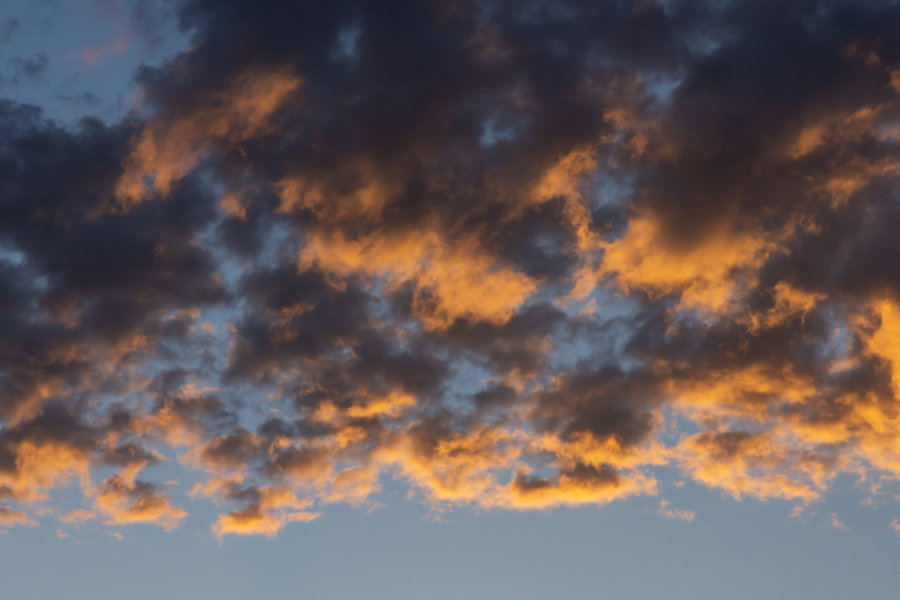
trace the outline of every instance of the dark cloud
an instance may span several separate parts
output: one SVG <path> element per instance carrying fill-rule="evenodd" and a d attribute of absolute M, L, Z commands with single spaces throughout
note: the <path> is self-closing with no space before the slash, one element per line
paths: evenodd
<path fill-rule="evenodd" d="M 7 18 L 3 23 L 2 28 L 0 31 L 0 42 L 5 43 L 9 41 L 18 29 L 21 23 L 20 19 L 14 18 Z"/>
<path fill-rule="evenodd" d="M 131 10 L 132 27 L 151 40 L 176 13 L 191 50 L 135 74 L 144 100 L 128 121 L 111 125 L 88 119 L 66 130 L 42 118 L 39 108 L 0 102 L 0 401 L 3 496 L 26 504 L 97 470 L 105 474 L 87 502 L 109 525 L 148 521 L 172 529 L 186 516 L 157 485 L 136 476 L 176 453 L 196 496 L 233 503 L 212 527 L 216 534 L 275 534 L 289 522 L 313 520 L 328 502 L 370 503 L 385 472 L 404 478 L 428 503 L 528 509 L 602 503 L 659 489 L 654 468 L 665 465 L 735 496 L 816 501 L 841 472 L 897 474 L 895 399 L 900 388 L 900 279 L 896 274 L 900 119 L 900 9 L 891 3 L 675 2 L 255 2 L 192 0 Z M 62 458 L 56 467 L 29 467 L 51 451 Z M 47 63 L 21 61 L 21 74 L 37 76 Z M 3 523 L 29 523 L 15 512 L 3 514 Z"/>
<path fill-rule="evenodd" d="M 28 58 L 16 57 L 9 60 L 8 65 L 13 74 L 13 77 L 10 83 L 14 84 L 18 83 L 20 79 L 36 79 L 42 76 L 49 64 L 49 60 L 45 54 L 40 53 Z"/>

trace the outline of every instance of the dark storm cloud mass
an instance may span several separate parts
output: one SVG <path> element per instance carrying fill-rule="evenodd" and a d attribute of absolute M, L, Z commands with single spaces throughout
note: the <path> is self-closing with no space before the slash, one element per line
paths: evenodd
<path fill-rule="evenodd" d="M 51 501 L 54 489 L 78 483 L 84 506 L 57 515 L 67 524 L 97 518 L 110 525 L 144 522 L 175 529 L 186 516 L 163 484 L 137 479 L 143 468 L 168 462 L 181 466 L 189 496 L 231 504 L 212 527 L 215 534 L 275 534 L 289 522 L 312 520 L 332 502 L 373 506 L 386 474 L 401 478 L 431 506 L 531 509 L 603 503 L 634 494 L 659 494 L 658 466 L 738 497 L 818 501 L 842 472 L 868 480 L 873 495 L 898 472 L 900 353 L 899 198 L 900 156 L 900 6 L 887 2 L 195 2 L 173 4 L 191 47 L 160 67 L 140 68 L 141 102 L 128 121 L 111 127 L 89 119 L 67 129 L 43 119 L 37 107 L 0 103 L 0 449 L 1 525 L 33 525 L 32 507 Z M 157 16 L 135 14 L 150 38 Z M 40 75 L 41 65 L 22 62 L 22 74 Z"/>

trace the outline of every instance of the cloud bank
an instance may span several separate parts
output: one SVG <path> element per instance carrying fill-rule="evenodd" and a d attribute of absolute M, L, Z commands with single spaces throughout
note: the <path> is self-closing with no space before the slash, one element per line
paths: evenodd
<path fill-rule="evenodd" d="M 95 521 L 111 526 L 148 522 L 172 531 L 190 516 L 172 500 L 173 487 L 220 507 L 213 534 L 274 536 L 289 523 L 314 520 L 334 502 L 371 508 L 391 477 L 437 511 L 459 506 L 499 510 L 534 510 L 660 495 L 663 470 L 738 499 L 784 499 L 802 507 L 826 497 L 839 475 L 852 475 L 872 495 L 884 494 L 900 475 L 900 187 L 900 6 L 890 2 L 364 2 L 259 2 L 188 0 L 175 6 L 191 47 L 162 66 L 137 71 L 143 102 L 126 121 L 110 126 L 88 118 L 69 128 L 47 120 L 36 107 L 0 102 L 0 527 Z M 660 515 L 690 521 L 695 514 L 659 499 Z M 161 466 L 179 473 L 178 479 L 151 480 Z"/>

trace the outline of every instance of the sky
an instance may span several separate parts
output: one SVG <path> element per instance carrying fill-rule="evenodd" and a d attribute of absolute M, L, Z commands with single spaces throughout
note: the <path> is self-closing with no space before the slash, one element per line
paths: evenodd
<path fill-rule="evenodd" d="M 885 1 L 500 1 L 6 0 L 0 4 L 0 572 L 4 599 L 241 598 L 403 599 L 894 598 L 900 578 L 900 115 L 900 3 Z"/>

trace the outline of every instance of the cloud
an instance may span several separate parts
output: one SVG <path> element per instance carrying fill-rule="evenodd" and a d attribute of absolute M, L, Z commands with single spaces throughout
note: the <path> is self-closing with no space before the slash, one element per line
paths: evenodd
<path fill-rule="evenodd" d="M 117 206 L 122 210 L 128 210 L 151 194 L 169 195 L 174 184 L 197 166 L 204 153 L 213 149 L 217 143 L 232 147 L 266 133 L 270 117 L 300 86 L 301 80 L 286 71 L 275 70 L 267 73 L 253 72 L 241 74 L 224 91 L 212 93 L 205 103 L 188 113 L 174 118 L 152 117 L 143 130 L 132 139 L 130 152 L 125 161 L 125 168 L 116 185 Z"/>
<path fill-rule="evenodd" d="M 231 490 L 231 494 L 247 499 L 251 502 L 244 508 L 221 514 L 212 527 L 212 531 L 220 541 L 227 535 L 261 535 L 272 538 L 287 524 L 293 522 L 309 522 L 319 517 L 317 513 L 304 510 L 310 506 L 311 502 L 298 499 L 289 489 L 277 487 L 265 486 Z M 204 490 L 200 495 L 207 495 Z"/>
<path fill-rule="evenodd" d="M 558 478 L 550 479 L 537 477 L 533 478 L 520 471 L 510 485 L 508 502 L 510 507 L 523 509 L 548 508 L 563 505 L 600 505 L 635 494 L 654 494 L 656 490 L 656 480 L 635 476 L 620 479 L 615 471 L 578 465 L 570 471 L 561 473 Z"/>
<path fill-rule="evenodd" d="M 34 527 L 38 526 L 38 522 L 28 516 L 26 513 L 13 510 L 3 505 L 0 509 L 0 527 L 21 526 L 29 526 Z"/>
<path fill-rule="evenodd" d="M 842 532 L 849 532 L 850 528 L 842 522 L 841 522 L 836 513 L 830 513 L 831 522 L 832 526 L 836 529 Z"/>
<path fill-rule="evenodd" d="M 669 519 L 684 520 L 682 521 L 692 522 L 697 514 L 693 511 L 679 509 L 671 506 L 671 502 L 664 499 L 660 501 L 657 513 Z"/>
<path fill-rule="evenodd" d="M 836 2 L 817 10 L 794 3 L 476 3 L 402 2 L 374 9 L 363 2 L 283 4 L 188 0 L 171 5 L 192 46 L 171 59 L 135 72 L 142 100 L 126 121 L 108 124 L 88 119 L 67 129 L 43 118 L 39 108 L 0 100 L 0 474 L 8 524 L 31 524 L 37 506 L 51 506 L 62 522 L 121 527 L 144 522 L 171 531 L 190 518 L 168 491 L 176 484 L 219 507 L 212 534 L 275 536 L 291 523 L 314 520 L 336 502 L 371 508 L 381 503 L 384 478 L 393 478 L 430 509 L 545 510 L 659 495 L 665 475 L 692 481 L 736 500 L 783 500 L 800 507 L 825 500 L 846 474 L 873 485 L 900 475 L 897 332 L 900 321 L 898 163 L 900 8 L 888 2 Z M 160 17 L 154 10 L 131 19 L 147 40 Z M 659 499 L 659 515 L 690 521 L 695 514 Z M 153 481 L 163 467 L 172 481 Z"/>
<path fill-rule="evenodd" d="M 124 480 L 120 477 L 114 477 L 104 481 L 97 498 L 98 507 L 109 516 L 105 522 L 108 525 L 118 525 L 136 523 L 147 523 L 158 524 L 168 531 L 175 529 L 188 514 L 184 510 L 171 506 L 169 498 L 154 493 L 154 486 L 143 482 Z"/>
<path fill-rule="evenodd" d="M 49 64 L 49 60 L 45 54 L 40 53 L 28 58 L 16 57 L 7 61 L 13 73 L 13 78 L 12 83 L 18 83 L 19 79 L 36 79 L 42 76 Z"/>
<path fill-rule="evenodd" d="M 118 55 L 124 53 L 128 50 L 132 43 L 131 36 L 127 30 L 121 30 L 113 41 L 101 46 L 86 46 L 78 50 L 76 54 L 80 60 L 89 66 L 96 65 L 110 55 Z"/>
<path fill-rule="evenodd" d="M 390 286 L 398 286 L 411 281 L 415 283 L 412 310 L 429 329 L 445 329 L 459 319 L 504 323 L 512 317 L 516 308 L 529 297 L 537 285 L 526 275 L 494 263 L 493 259 L 478 247 L 477 241 L 464 239 L 447 242 L 434 235 L 410 231 L 394 238 L 366 238 L 354 241 L 343 239 L 312 237 L 304 247 L 298 259 L 302 269 L 314 265 L 326 272 L 340 276 L 358 272 L 384 277 Z"/>

